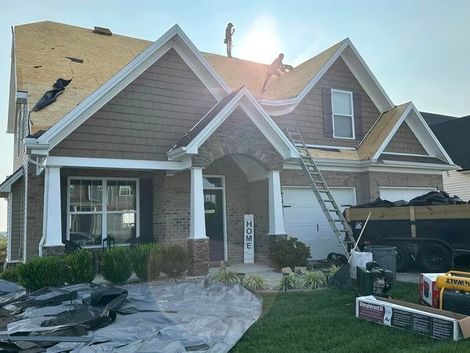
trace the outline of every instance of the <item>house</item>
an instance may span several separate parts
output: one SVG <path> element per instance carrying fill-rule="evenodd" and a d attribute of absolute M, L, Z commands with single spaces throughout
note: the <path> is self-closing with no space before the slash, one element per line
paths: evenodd
<path fill-rule="evenodd" d="M 254 215 L 254 262 L 269 262 L 269 243 L 289 234 L 309 244 L 313 259 L 323 258 L 340 248 L 298 164 L 298 150 L 285 135 L 285 129 L 299 129 L 339 204 L 343 206 L 367 202 L 378 197 L 393 199 L 408 198 L 442 186 L 442 172 L 457 168 L 412 102 L 394 105 L 350 40 L 345 39 L 269 83 L 264 94 L 260 92 L 267 65 L 200 52 L 177 24 L 152 42 L 46 21 L 13 27 L 13 38 L 8 132 L 15 134 L 14 173 L 0 185 L 0 195 L 9 199 L 9 236 L 8 263 L 24 261 L 28 258 L 63 252 L 67 240 L 85 247 L 101 248 L 105 238 L 113 237 L 119 246 L 138 240 L 153 240 L 187 246 L 193 255 L 195 273 L 207 271 L 208 263 L 224 260 L 237 263 L 244 261 L 244 215 Z M 38 112 L 31 109 L 58 78 L 73 79 L 56 101 Z"/>
<path fill-rule="evenodd" d="M 459 118 L 455 117 L 443 116 L 437 114 L 421 113 L 430 126 L 433 132 L 452 159 L 461 168 L 457 170 L 446 171 L 443 176 L 443 182 L 444 190 L 452 195 L 456 195 L 466 201 L 470 201 L 470 147 L 467 142 L 469 137 L 470 125 L 470 116 L 461 117 Z"/>

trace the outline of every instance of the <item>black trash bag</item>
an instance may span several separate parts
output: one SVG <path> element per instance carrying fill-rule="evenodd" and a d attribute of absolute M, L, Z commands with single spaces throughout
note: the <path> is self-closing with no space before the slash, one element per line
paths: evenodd
<path fill-rule="evenodd" d="M 421 195 L 410 200 L 409 205 L 412 206 L 439 205 L 453 204 L 453 200 L 445 191 L 435 191 L 431 191 L 423 195 Z"/>
<path fill-rule="evenodd" d="M 395 203 L 387 200 L 383 200 L 379 197 L 374 201 L 369 203 L 353 206 L 350 208 L 364 208 L 383 207 L 394 207 L 396 206 Z"/>
<path fill-rule="evenodd" d="M 37 111 L 41 110 L 52 103 L 56 101 L 57 97 L 61 94 L 62 94 L 65 89 L 65 88 L 72 80 L 73 79 L 67 80 L 60 78 L 53 84 L 53 90 L 50 90 L 46 92 L 36 104 L 33 108 L 32 111 Z"/>
<path fill-rule="evenodd" d="M 73 309 L 64 311 L 55 315 L 49 319 L 45 320 L 41 323 L 41 327 L 68 326 L 80 326 L 87 330 L 95 330 L 103 327 L 114 321 L 116 317 L 115 313 L 109 312 L 108 315 L 103 315 L 102 311 L 93 308 L 85 304 L 80 304 Z"/>
<path fill-rule="evenodd" d="M 89 298 L 84 299 L 84 303 L 94 306 L 99 306 L 103 307 L 109 304 L 112 300 L 125 294 L 124 300 L 126 298 L 128 293 L 125 289 L 114 287 L 100 287 L 93 290 Z"/>
<path fill-rule="evenodd" d="M 11 282 L 1 279 L 0 280 L 0 296 L 2 296 L 6 294 L 21 292 L 25 291 L 25 288 L 20 285 L 16 283 Z"/>

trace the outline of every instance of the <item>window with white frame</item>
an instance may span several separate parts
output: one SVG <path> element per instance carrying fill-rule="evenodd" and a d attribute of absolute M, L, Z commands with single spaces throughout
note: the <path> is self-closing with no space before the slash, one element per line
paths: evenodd
<path fill-rule="evenodd" d="M 353 100 L 353 96 L 352 92 L 348 91 L 344 91 L 332 89 L 331 92 L 332 110 L 333 132 L 333 137 L 338 138 L 353 139 L 355 138 L 354 123 Z"/>
<path fill-rule="evenodd" d="M 104 238 L 112 237 L 116 244 L 126 244 L 139 235 L 138 226 L 138 180 L 133 179 L 70 177 L 68 185 L 68 218 L 68 231 L 67 236 L 69 240 L 84 246 L 101 246 Z"/>

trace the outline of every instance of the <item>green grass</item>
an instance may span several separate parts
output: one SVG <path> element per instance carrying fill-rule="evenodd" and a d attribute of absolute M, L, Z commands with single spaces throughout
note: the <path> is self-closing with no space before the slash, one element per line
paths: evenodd
<path fill-rule="evenodd" d="M 447 352 L 451 353 L 470 352 L 470 340 L 457 342 L 449 341 L 438 341 L 425 336 L 411 333 L 399 329 L 382 326 L 355 318 L 355 296 L 351 290 L 342 290 L 332 288 L 308 292 L 276 293 L 263 294 L 263 315 L 247 332 L 230 352 L 235 353 L 279 353 L 346 352 L 350 353 L 421 352 Z M 417 286 L 412 284 L 396 284 L 391 294 L 394 298 L 417 303 Z"/>

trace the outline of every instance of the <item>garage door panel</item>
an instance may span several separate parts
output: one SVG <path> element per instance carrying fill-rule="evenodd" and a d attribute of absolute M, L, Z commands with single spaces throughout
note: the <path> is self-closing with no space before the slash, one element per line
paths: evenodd
<path fill-rule="evenodd" d="M 301 188 L 295 188 L 283 187 L 284 212 L 286 232 L 290 235 L 299 239 L 311 248 L 311 257 L 314 259 L 325 259 L 330 252 L 342 252 L 343 250 L 332 230 L 323 212 L 312 191 L 309 187 Z M 330 188 L 341 210 L 350 205 L 355 205 L 355 192 L 354 188 Z"/>
<path fill-rule="evenodd" d="M 431 191 L 436 190 L 436 188 L 430 187 L 429 188 L 425 187 L 421 188 L 395 187 L 380 187 L 380 198 L 384 200 L 395 201 L 403 200 L 408 201 L 416 197 L 424 194 Z"/>

